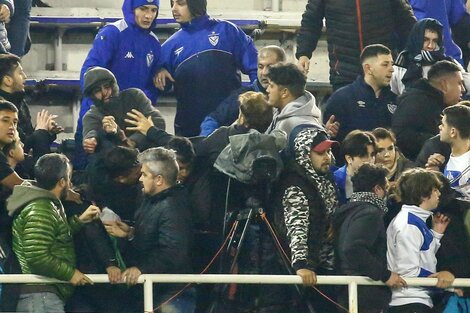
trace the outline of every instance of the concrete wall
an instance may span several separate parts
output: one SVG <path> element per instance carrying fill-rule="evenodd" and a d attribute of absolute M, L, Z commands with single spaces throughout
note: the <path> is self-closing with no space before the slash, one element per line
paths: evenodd
<path fill-rule="evenodd" d="M 237 1 L 229 0 L 208 0 L 208 9 L 217 9 L 250 10 L 261 10 L 272 7 L 272 2 L 277 0 L 235 0 Z M 80 7 L 97 8 L 95 7 L 104 8 L 121 8 L 122 2 L 118 0 L 102 0 L 98 1 L 94 0 L 44 0 L 53 7 Z M 284 11 L 303 11 L 307 1 L 305 0 L 280 0 L 281 4 L 281 9 Z M 165 10 L 170 8 L 170 0 L 161 0 L 161 8 Z"/>

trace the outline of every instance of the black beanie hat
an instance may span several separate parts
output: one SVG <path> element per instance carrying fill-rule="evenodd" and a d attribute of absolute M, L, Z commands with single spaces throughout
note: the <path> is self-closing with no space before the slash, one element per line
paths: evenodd
<path fill-rule="evenodd" d="M 207 0 L 187 0 L 187 4 L 190 11 L 194 18 L 195 17 L 205 15 L 207 11 Z"/>

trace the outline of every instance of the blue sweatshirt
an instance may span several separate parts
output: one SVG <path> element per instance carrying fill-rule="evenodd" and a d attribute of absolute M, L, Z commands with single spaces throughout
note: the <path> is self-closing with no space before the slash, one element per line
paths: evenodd
<path fill-rule="evenodd" d="M 181 23 L 181 29 L 170 37 L 162 46 L 162 55 L 163 63 L 175 80 L 174 89 L 177 101 L 177 110 L 175 120 L 175 134 L 186 136 L 195 136 L 200 134 L 200 125 L 206 115 L 216 109 L 219 103 L 227 97 L 233 91 L 241 86 L 240 77 L 240 71 L 248 75 L 253 83 L 257 76 L 257 51 L 251 38 L 245 34 L 242 30 L 230 22 L 211 18 L 207 14 L 193 19 L 190 23 Z"/>
<path fill-rule="evenodd" d="M 130 88 L 136 88 L 141 89 L 154 104 L 157 97 L 157 90 L 153 83 L 153 77 L 156 72 L 161 55 L 161 45 L 155 34 L 150 31 L 156 24 L 156 19 L 149 29 L 143 29 L 136 24 L 134 12 L 132 9 L 132 0 L 124 0 L 122 8 L 124 18 L 113 23 L 107 25 L 100 30 L 96 36 L 91 49 L 82 67 L 80 77 L 80 83 L 83 91 L 84 76 L 85 72 L 91 67 L 98 66 L 109 69 L 115 76 L 121 91 Z M 82 118 L 92 105 L 91 101 L 86 97 L 82 102 L 79 118 L 77 132 L 81 132 L 82 126 Z"/>
<path fill-rule="evenodd" d="M 418 20 L 425 18 L 433 18 L 438 20 L 443 26 L 443 37 L 445 50 L 445 54 L 453 58 L 462 64 L 463 64 L 462 57 L 462 51 L 452 40 L 452 28 L 464 18 L 468 20 L 470 16 L 461 0 L 410 0 L 409 2 L 413 9 L 415 15 Z"/>

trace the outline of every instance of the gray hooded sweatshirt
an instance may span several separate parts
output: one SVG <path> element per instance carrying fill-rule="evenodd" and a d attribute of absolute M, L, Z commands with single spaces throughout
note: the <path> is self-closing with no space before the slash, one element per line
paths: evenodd
<path fill-rule="evenodd" d="M 287 104 L 281 111 L 277 110 L 274 114 L 272 123 L 268 128 L 266 132 L 267 134 L 271 133 L 275 129 L 281 130 L 286 133 L 288 139 L 292 130 L 297 126 L 303 124 L 313 124 L 322 126 L 321 119 L 321 110 L 317 107 L 314 96 L 309 91 L 305 91 L 304 95 Z"/>

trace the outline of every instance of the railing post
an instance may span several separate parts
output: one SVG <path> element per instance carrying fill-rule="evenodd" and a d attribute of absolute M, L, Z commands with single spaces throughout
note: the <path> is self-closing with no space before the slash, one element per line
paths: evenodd
<path fill-rule="evenodd" d="M 147 313 L 152 313 L 154 309 L 153 306 L 153 281 L 147 278 L 145 278 L 144 283 L 144 312 Z"/>
<path fill-rule="evenodd" d="M 358 294 L 357 287 L 358 286 L 356 282 L 351 282 L 348 284 L 349 298 L 349 313 L 358 313 L 358 303 L 357 298 Z"/>

